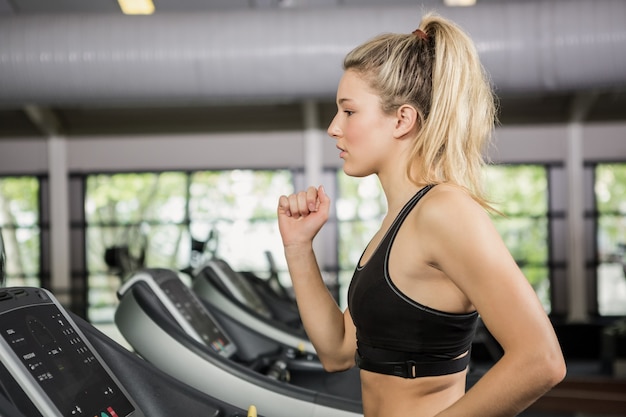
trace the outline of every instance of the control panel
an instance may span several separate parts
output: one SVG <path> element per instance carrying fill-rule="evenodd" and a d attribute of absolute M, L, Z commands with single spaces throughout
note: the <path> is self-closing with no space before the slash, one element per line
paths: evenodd
<path fill-rule="evenodd" d="M 57 300 L 45 289 L 25 287 L 0 289 L 0 361 L 43 417 L 137 417 L 142 416 L 123 388 Z"/>

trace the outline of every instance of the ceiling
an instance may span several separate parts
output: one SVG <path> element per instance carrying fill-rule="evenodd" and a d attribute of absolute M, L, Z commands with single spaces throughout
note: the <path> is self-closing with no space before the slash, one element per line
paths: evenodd
<path fill-rule="evenodd" d="M 281 129 L 297 129 L 302 127 L 301 103 L 256 104 L 219 106 L 214 105 L 134 106 L 79 105 L 51 107 L 43 110 L 64 135 L 73 136 L 128 134 L 171 133 L 231 131 L 263 131 Z M 501 124 L 528 124 L 561 123 L 570 121 L 575 103 L 586 102 L 588 110 L 583 117 L 588 121 L 626 121 L 626 89 L 624 85 L 591 92 L 583 91 L 571 92 L 565 91 L 524 94 L 519 93 L 499 95 L 500 112 L 499 117 Z M 157 13 L 184 12 L 205 12 L 241 9 L 340 7 L 371 5 L 415 5 L 417 0 L 154 0 Z M 115 0 L 0 0 L 0 17 L 31 15 L 66 14 L 82 13 L 91 14 L 122 14 Z M 42 126 L 28 109 L 6 106 L 0 107 L 0 139 L 36 136 L 42 136 Z M 330 121 L 335 110 L 333 98 L 320 100 L 320 122 L 323 126 Z M 441 0 L 420 0 L 428 8 L 442 8 Z M 481 3 L 497 4 L 510 0 L 477 0 Z"/>

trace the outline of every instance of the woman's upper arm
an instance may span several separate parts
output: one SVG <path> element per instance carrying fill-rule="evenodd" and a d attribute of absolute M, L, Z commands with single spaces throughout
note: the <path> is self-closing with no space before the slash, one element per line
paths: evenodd
<path fill-rule="evenodd" d="M 332 350 L 325 355 L 320 352 L 318 354 L 325 369 L 330 372 L 343 371 L 353 367 L 355 364 L 356 342 L 356 330 L 351 318 L 350 313 L 347 307 L 343 313 L 343 338 L 338 340 L 339 344 L 334 346 Z M 328 324 L 319 322 L 319 326 L 323 326 Z"/>
<path fill-rule="evenodd" d="M 344 312 L 344 322 L 345 336 L 343 350 L 348 360 L 349 366 L 350 367 L 354 366 L 355 362 L 354 361 L 357 345 L 356 328 L 352 319 L 351 314 L 349 308 L 346 308 Z"/>

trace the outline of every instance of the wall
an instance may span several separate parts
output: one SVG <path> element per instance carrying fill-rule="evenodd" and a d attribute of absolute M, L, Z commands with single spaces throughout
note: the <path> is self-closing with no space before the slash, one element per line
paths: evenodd
<path fill-rule="evenodd" d="M 95 137 L 73 137 L 67 140 L 67 169 L 71 172 L 95 171 L 162 170 L 172 169 L 243 168 L 303 167 L 305 163 L 304 131 L 233 134 L 213 134 Z M 488 155 L 495 162 L 501 163 L 524 162 L 567 162 L 568 125 L 503 126 L 496 130 L 494 144 Z M 41 138 L 0 138 L 0 175 L 44 173 L 48 170 L 47 141 Z M 626 122 L 616 123 L 583 125 L 583 156 L 585 160 L 626 160 Z M 327 167 L 337 167 L 341 165 L 333 140 L 321 131 L 322 164 Z"/>

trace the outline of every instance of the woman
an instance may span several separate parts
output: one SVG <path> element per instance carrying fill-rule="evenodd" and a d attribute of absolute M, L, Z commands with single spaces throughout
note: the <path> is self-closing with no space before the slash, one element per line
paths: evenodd
<path fill-rule="evenodd" d="M 356 365 L 360 367 L 364 413 L 366 417 L 515 416 L 565 377 L 565 363 L 552 326 L 535 294 L 495 230 L 487 213 L 491 208 L 481 192 L 482 152 L 494 128 L 495 108 L 493 95 L 472 41 L 454 23 L 432 14 L 423 17 L 420 27 L 411 34 L 384 34 L 352 50 L 344 59 L 344 73 L 337 90 L 337 112 L 327 131 L 336 141 L 345 174 L 359 178 L 376 173 L 385 192 L 388 211 L 379 229 L 363 252 L 348 291 L 348 308 L 342 313 L 322 280 L 311 243 L 328 217 L 330 201 L 322 186 L 279 198 L 278 220 L 286 257 L 303 323 L 327 371 L 344 370 Z M 478 315 L 505 351 L 503 356 L 467 393 L 465 385 L 470 349 Z"/>

